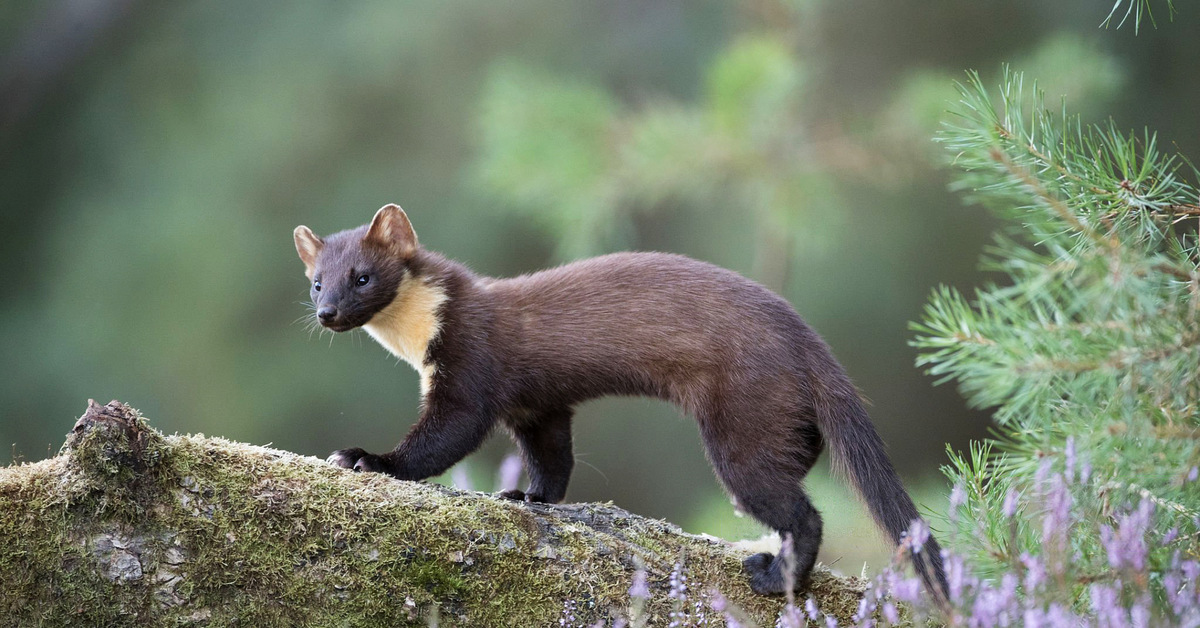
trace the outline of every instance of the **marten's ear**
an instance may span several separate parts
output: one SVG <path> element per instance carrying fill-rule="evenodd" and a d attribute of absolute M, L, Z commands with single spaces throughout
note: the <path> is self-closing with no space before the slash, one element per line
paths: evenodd
<path fill-rule="evenodd" d="M 294 239 L 296 248 L 299 255 L 306 267 L 306 274 L 311 281 L 315 267 L 315 263 L 318 255 L 324 246 L 324 241 L 318 237 L 306 226 L 301 226 L 295 227 L 294 234 Z"/>
<path fill-rule="evenodd" d="M 364 240 L 375 244 L 394 249 L 401 257 L 410 258 L 416 251 L 418 247 L 417 237 L 405 212 L 398 206 L 394 204 L 388 204 L 378 210 L 371 222 Z"/>

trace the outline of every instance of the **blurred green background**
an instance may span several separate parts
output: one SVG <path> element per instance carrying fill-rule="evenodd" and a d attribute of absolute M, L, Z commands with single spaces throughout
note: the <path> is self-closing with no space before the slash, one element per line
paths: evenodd
<path fill-rule="evenodd" d="M 1122 128 L 1150 126 L 1186 154 L 1199 155 L 1200 44 L 1194 11 L 1141 33 L 1097 28 L 1109 7 L 1075 0 L 998 2 L 603 0 L 567 3 L 547 0 L 335 3 L 15 0 L 0 5 L 0 255 L 7 279 L 0 304 L 0 443 L 13 444 L 3 459 L 36 460 L 54 453 L 88 398 L 128 401 L 164 430 L 217 435 L 323 457 L 336 447 L 392 448 L 417 414 L 417 376 L 360 332 L 329 338 L 304 331 L 308 287 L 290 233 L 300 223 L 322 234 L 362 224 L 387 201 L 405 206 L 423 242 L 487 274 L 510 275 L 609 250 L 650 249 L 678 252 L 733 268 L 783 293 L 832 346 L 871 403 L 873 417 L 918 500 L 937 510 L 946 490 L 938 472 L 947 442 L 957 448 L 986 433 L 987 418 L 916 370 L 906 322 L 916 319 L 931 288 L 942 282 L 965 288 L 986 280 L 976 268 L 996 224 L 947 190 L 946 155 L 931 141 L 964 68 L 995 76 L 1008 61 L 1091 120 L 1111 114 Z M 568 500 L 603 500 L 695 530 L 736 538 L 760 534 L 753 522 L 734 517 L 704 458 L 694 425 L 665 403 L 611 398 L 586 404 L 576 416 L 577 466 Z M 887 560 L 888 551 L 849 490 L 821 470 L 809 482 L 828 521 L 823 560 L 849 573 Z M 492 490 L 498 463 L 512 447 L 499 435 L 457 472 L 478 489 Z"/>

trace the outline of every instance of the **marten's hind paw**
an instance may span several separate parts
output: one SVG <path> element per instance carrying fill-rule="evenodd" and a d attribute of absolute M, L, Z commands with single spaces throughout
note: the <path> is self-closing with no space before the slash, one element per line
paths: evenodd
<path fill-rule="evenodd" d="M 532 503 L 551 503 L 541 495 L 534 493 L 527 493 L 518 489 L 512 489 L 501 491 L 498 495 L 503 498 L 518 501 L 522 501 Z"/>
<path fill-rule="evenodd" d="M 784 593 L 789 583 L 783 572 L 785 562 L 778 557 L 769 553 L 758 553 L 744 560 L 743 565 L 750 579 L 751 589 L 756 593 L 763 595 L 775 595 Z M 792 578 L 791 583 L 793 590 L 798 591 L 809 588 L 809 573 L 801 573 Z"/>
<path fill-rule="evenodd" d="M 743 565 L 750 579 L 751 589 L 756 593 L 766 595 L 781 594 L 784 590 L 784 584 L 778 563 L 773 555 L 769 553 L 757 553 L 744 560 Z"/>

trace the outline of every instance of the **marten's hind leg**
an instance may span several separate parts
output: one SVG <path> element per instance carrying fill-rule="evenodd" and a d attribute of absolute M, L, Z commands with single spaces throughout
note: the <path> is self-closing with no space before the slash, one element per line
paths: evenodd
<path fill-rule="evenodd" d="M 781 554 L 760 553 L 747 558 L 743 563 L 749 577 L 752 590 L 760 594 L 776 594 L 785 592 L 789 579 L 793 589 L 802 589 L 808 585 L 808 579 L 815 563 L 821 540 L 823 527 L 821 516 L 801 489 L 797 489 L 795 493 L 784 499 L 774 496 L 768 497 L 769 503 L 756 502 L 751 498 L 738 497 L 744 510 L 760 521 L 778 531 L 782 539 L 791 539 L 793 556 L 793 569 L 789 578 L 786 574 L 787 562 Z"/>
<path fill-rule="evenodd" d="M 757 438 L 749 438 L 745 433 L 731 434 L 721 429 L 704 429 L 714 423 L 702 422 L 702 433 L 718 476 L 737 501 L 740 509 L 779 533 L 782 539 L 791 538 L 793 558 L 792 574 L 786 578 L 786 561 L 780 556 L 764 553 L 754 555 L 744 561 L 752 589 L 759 594 L 776 594 L 784 592 L 789 581 L 795 589 L 807 587 L 809 575 L 815 563 L 823 532 L 822 518 L 802 488 L 802 480 L 817 459 L 823 444 L 819 433 L 813 425 L 804 423 L 790 429 L 779 423 L 766 424 Z M 754 426 L 755 422 L 734 420 L 722 422 L 726 425 Z"/>
<path fill-rule="evenodd" d="M 509 426 L 514 439 L 520 447 L 530 482 L 529 490 L 523 491 L 515 489 L 503 491 L 501 496 L 511 499 L 535 502 L 558 503 L 564 498 L 574 463 L 571 433 L 571 420 L 573 412 L 569 407 L 536 413 L 531 416 L 512 421 Z"/>

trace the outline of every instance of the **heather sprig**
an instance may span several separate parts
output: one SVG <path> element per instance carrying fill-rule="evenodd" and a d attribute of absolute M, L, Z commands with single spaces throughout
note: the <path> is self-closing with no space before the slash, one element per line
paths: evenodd
<path fill-rule="evenodd" d="M 1053 547 L 1027 550 L 1008 562 L 1002 572 L 983 577 L 963 554 L 943 549 L 948 586 L 946 607 L 935 606 L 907 565 L 912 555 L 923 550 L 930 529 L 917 521 L 905 536 L 892 564 L 870 582 L 850 625 L 863 628 L 933 624 L 968 628 L 1003 628 L 1021 626 L 1053 628 L 1100 628 L 1134 626 L 1171 626 L 1200 627 L 1200 565 L 1193 546 L 1181 546 L 1177 527 L 1162 533 L 1161 518 L 1171 517 L 1147 498 L 1116 507 L 1103 520 L 1092 517 L 1087 504 L 1064 497 L 1080 486 L 1078 474 L 1046 470 L 1025 493 L 1009 491 L 1004 501 L 1021 504 L 1009 510 L 1008 517 L 1028 517 L 1028 527 L 1041 531 L 1064 548 L 1077 548 L 1080 535 L 1102 534 L 1109 571 L 1093 573 L 1077 552 L 1063 559 Z M 752 628 L 755 624 L 719 591 L 707 588 L 701 595 L 704 601 L 692 601 L 685 561 L 678 562 L 670 574 L 668 597 L 674 603 L 666 625 L 677 628 L 717 625 Z M 818 601 L 809 595 L 799 606 L 791 593 L 774 624 L 776 628 L 836 627 L 839 620 L 821 610 Z M 639 610 L 651 596 L 644 570 L 636 571 L 630 589 L 632 626 L 646 625 Z M 1156 548 L 1170 548 L 1170 558 L 1159 568 L 1150 559 Z M 573 617 L 574 603 L 564 604 L 564 617 Z M 786 560 L 791 542 L 786 538 L 781 551 Z M 624 618 L 611 623 L 614 628 L 626 626 Z"/>
<path fill-rule="evenodd" d="M 1067 547 L 1074 547 L 1079 536 L 1092 533 L 1087 526 L 1098 525 L 1105 540 L 1111 571 L 1092 574 L 1078 554 L 1061 561 L 1052 547 L 1040 554 L 1025 552 L 1004 571 L 991 577 L 979 577 L 961 554 L 943 551 L 948 583 L 949 613 L 933 613 L 927 599 L 921 596 L 919 579 L 903 574 L 898 561 L 874 579 L 855 618 L 859 626 L 903 625 L 906 620 L 898 610 L 897 602 L 907 604 L 917 618 L 932 617 L 950 626 L 993 627 L 1016 626 L 1200 626 L 1200 590 L 1197 585 L 1200 562 L 1176 548 L 1165 568 L 1154 570 L 1150 559 L 1152 546 L 1171 546 L 1178 536 L 1173 527 L 1164 534 L 1157 533 L 1155 504 L 1148 499 L 1112 511 L 1111 524 L 1095 523 L 1079 504 L 1064 498 L 1071 484 L 1065 473 L 1049 474 L 1030 492 L 1037 497 L 1025 502 L 1023 511 L 1033 513 L 1031 523 Z M 916 544 L 905 543 L 901 550 L 911 552 Z M 818 610 L 810 606 L 810 616 L 816 616 Z"/>

